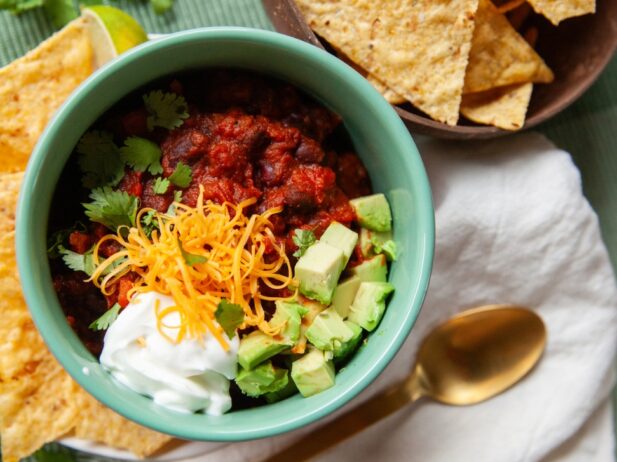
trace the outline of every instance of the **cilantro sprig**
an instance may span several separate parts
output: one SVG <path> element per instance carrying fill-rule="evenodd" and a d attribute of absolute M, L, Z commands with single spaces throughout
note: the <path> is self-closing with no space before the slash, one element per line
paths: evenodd
<path fill-rule="evenodd" d="M 85 273 L 89 276 L 92 276 L 96 268 L 93 257 L 93 247 L 84 253 L 80 254 L 64 247 L 61 245 L 57 247 L 59 255 L 61 255 L 64 262 L 68 268 L 74 271 L 81 271 Z M 104 276 L 110 273 L 117 267 L 126 261 L 126 257 L 123 257 L 114 261 L 112 264 L 105 268 L 101 275 Z"/>
<path fill-rule="evenodd" d="M 159 229 L 159 223 L 156 217 L 156 210 L 151 210 L 143 214 L 141 218 L 141 222 L 142 228 L 147 237 L 150 238 L 152 233 L 155 229 Z"/>
<path fill-rule="evenodd" d="M 230 339 L 234 337 L 236 330 L 244 321 L 244 311 L 240 305 L 232 303 L 225 299 L 222 299 L 219 303 L 215 312 L 215 318 Z"/>
<path fill-rule="evenodd" d="M 154 193 L 160 195 L 165 194 L 170 186 L 170 182 L 167 178 L 157 177 L 152 187 Z"/>
<path fill-rule="evenodd" d="M 293 243 L 299 248 L 293 254 L 294 257 L 301 257 L 306 251 L 306 250 L 316 242 L 316 236 L 312 230 L 295 229 L 292 237 Z"/>
<path fill-rule="evenodd" d="M 76 231 L 86 232 L 86 227 L 83 223 L 78 221 L 72 227 L 58 230 L 49 236 L 47 243 L 47 249 L 48 257 L 53 259 L 61 256 L 60 249 L 62 247 L 64 247 L 69 238 L 70 234 Z"/>
<path fill-rule="evenodd" d="M 185 250 L 181 242 L 178 238 L 178 245 L 180 249 L 182 255 L 187 265 L 192 266 L 203 263 L 207 262 L 207 258 L 204 256 L 190 253 Z"/>
<path fill-rule="evenodd" d="M 182 162 L 178 162 L 172 174 L 168 178 L 169 181 L 176 186 L 181 188 L 185 188 L 189 186 L 192 180 L 192 172 L 190 167 Z"/>
<path fill-rule="evenodd" d="M 116 231 L 118 227 L 123 226 L 131 227 L 135 225 L 135 219 L 139 203 L 138 199 L 124 191 L 115 191 L 108 187 L 93 189 L 90 194 L 91 202 L 82 204 L 85 209 L 85 214 L 94 222 L 100 223 L 112 230 Z"/>
<path fill-rule="evenodd" d="M 93 259 L 93 253 L 92 248 L 83 254 L 78 253 L 70 250 L 61 245 L 58 247 L 58 251 L 67 267 L 74 271 L 81 271 L 90 276 L 94 273 L 95 267 Z"/>
<path fill-rule="evenodd" d="M 112 134 L 104 131 L 93 130 L 85 133 L 81 138 L 76 148 L 78 155 L 78 163 L 84 175 L 82 178 L 82 183 L 85 187 L 90 189 L 103 186 L 114 186 L 121 180 L 124 174 L 124 163 L 121 158 L 119 148 L 114 142 Z"/>
<path fill-rule="evenodd" d="M 121 308 L 119 304 L 116 303 L 102 315 L 97 319 L 90 324 L 89 328 L 93 330 L 104 330 L 108 329 L 111 324 L 116 320 L 119 314 Z"/>
<path fill-rule="evenodd" d="M 124 146 L 120 148 L 120 159 L 138 172 L 143 172 L 147 170 L 153 175 L 159 174 L 163 172 L 160 160 L 162 152 L 160 147 L 152 141 L 134 136 L 127 138 L 124 142 Z"/>
<path fill-rule="evenodd" d="M 8 10 L 16 15 L 32 9 L 43 8 L 47 16 L 57 30 L 62 27 L 72 20 L 78 17 L 78 11 L 76 7 L 76 3 L 71 0 L 0 0 L 0 10 Z M 173 0 L 150 0 L 151 6 L 156 14 L 162 14 L 169 10 L 173 5 Z M 105 3 L 101 0 L 80 0 L 79 3 L 85 6 L 91 6 Z"/>
<path fill-rule="evenodd" d="M 162 127 L 170 130 L 178 127 L 182 125 L 185 119 L 189 117 L 188 106 L 183 96 L 172 93 L 165 93 L 160 90 L 155 90 L 143 96 L 143 100 L 148 114 L 147 121 L 147 127 L 150 132 L 156 127 Z"/>

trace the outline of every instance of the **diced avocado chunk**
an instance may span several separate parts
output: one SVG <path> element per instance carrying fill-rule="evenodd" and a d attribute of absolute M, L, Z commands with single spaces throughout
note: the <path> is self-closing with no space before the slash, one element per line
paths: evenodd
<path fill-rule="evenodd" d="M 354 209 L 358 218 L 358 221 L 361 226 L 374 231 L 383 232 L 390 231 L 392 220 L 390 207 L 386 198 L 382 193 L 351 199 L 350 203 Z"/>
<path fill-rule="evenodd" d="M 350 309 L 348 320 L 357 324 L 368 331 L 373 331 L 379 323 L 384 313 L 386 304 L 385 301 L 390 293 L 394 292 L 394 288 L 391 284 L 384 282 L 362 282 Z"/>
<path fill-rule="evenodd" d="M 359 278 L 363 282 L 386 282 L 387 278 L 387 262 L 385 256 L 381 254 L 379 254 L 363 262 L 359 265 L 352 268 L 351 273 Z"/>
<path fill-rule="evenodd" d="M 281 326 L 281 330 L 278 336 L 284 342 L 290 346 L 293 346 L 298 340 L 300 335 L 301 313 L 305 313 L 305 308 L 301 305 L 297 303 L 278 300 L 276 303 L 276 310 L 273 316 L 269 322 L 270 326 L 277 328 Z"/>
<path fill-rule="evenodd" d="M 264 361 L 292 346 L 289 342 L 278 340 L 258 330 L 256 330 L 241 338 L 238 353 L 238 362 L 244 369 L 251 370 Z"/>
<path fill-rule="evenodd" d="M 397 248 L 396 244 L 392 239 L 392 234 L 390 231 L 386 232 L 377 232 L 362 228 L 360 232 L 359 242 L 361 253 L 365 258 L 377 254 L 383 253 L 389 261 L 395 261 L 397 258 Z"/>
<path fill-rule="evenodd" d="M 302 314 L 302 318 L 300 332 L 300 337 L 292 349 L 291 352 L 295 354 L 302 354 L 305 352 L 307 340 L 306 337 L 306 332 L 308 328 L 313 322 L 317 315 L 326 309 L 324 305 L 318 302 L 304 298 L 300 298 L 299 302 L 305 310 L 304 314 Z"/>
<path fill-rule="evenodd" d="M 337 222 L 332 222 L 321 236 L 320 241 L 342 250 L 345 257 L 343 266 L 345 266 L 352 254 L 358 240 L 358 234 L 345 226 Z"/>
<path fill-rule="evenodd" d="M 353 322 L 347 320 L 343 323 L 352 331 L 353 335 L 349 341 L 342 343 L 337 347 L 333 350 L 334 356 L 334 360 L 335 364 L 339 364 L 345 361 L 356 349 L 362 338 L 363 329 L 357 324 Z"/>
<path fill-rule="evenodd" d="M 288 380 L 286 385 L 281 389 L 277 391 L 269 392 L 264 395 L 265 400 L 269 403 L 277 402 L 287 398 L 297 393 L 298 390 L 293 380 Z"/>
<path fill-rule="evenodd" d="M 360 278 L 356 276 L 352 276 L 344 281 L 338 284 L 335 290 L 332 298 L 331 307 L 333 307 L 342 318 L 346 318 L 357 291 L 361 282 Z"/>
<path fill-rule="evenodd" d="M 353 335 L 353 331 L 345 325 L 343 319 L 334 308 L 328 308 L 319 314 L 314 320 L 306 332 L 306 336 L 310 343 L 319 349 L 325 351 L 334 351 L 337 347 L 351 339 Z"/>
<path fill-rule="evenodd" d="M 373 232 L 365 228 L 361 228 L 359 236 L 359 244 L 361 253 L 364 258 L 374 255 L 373 250 L 373 243 L 371 237 Z"/>
<path fill-rule="evenodd" d="M 341 273 L 345 265 L 345 257 L 343 251 L 329 244 L 322 242 L 318 242 L 307 249 L 303 256 L 299 259 L 295 267 L 295 275 L 299 282 L 299 289 L 301 293 L 307 297 L 318 301 L 326 305 L 330 304 L 334 290 L 336 286 Z"/>
<path fill-rule="evenodd" d="M 327 360 L 324 352 L 317 349 L 311 349 L 308 353 L 292 363 L 291 376 L 300 393 L 305 397 L 309 397 L 333 386 L 335 382 L 335 370 L 332 360 Z"/>
<path fill-rule="evenodd" d="M 271 361 L 268 361 L 251 370 L 240 369 L 235 380 L 237 385 L 244 394 L 251 397 L 257 397 L 267 393 L 277 392 L 285 388 L 289 382 L 287 369 L 277 368 L 272 365 Z"/>

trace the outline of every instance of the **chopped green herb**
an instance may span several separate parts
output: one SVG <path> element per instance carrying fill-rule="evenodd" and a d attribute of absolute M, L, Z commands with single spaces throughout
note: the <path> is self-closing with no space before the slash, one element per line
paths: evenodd
<path fill-rule="evenodd" d="M 32 9 L 44 7 L 45 12 L 47 16 L 56 28 L 60 28 L 70 21 L 78 16 L 77 11 L 72 0 L 0 0 L 0 10 L 8 10 L 13 13 L 18 14 Z M 161 14 L 169 10 L 173 5 L 173 0 L 150 0 L 150 4 L 156 14 Z M 104 4 L 104 0 L 80 0 L 76 2 L 83 6 L 88 6 Z"/>
<path fill-rule="evenodd" d="M 93 259 L 93 255 L 92 248 L 82 255 L 78 253 L 65 248 L 63 245 L 58 246 L 58 251 L 67 267 L 74 271 L 81 271 L 85 273 L 89 276 L 91 276 L 95 269 Z"/>
<path fill-rule="evenodd" d="M 148 115 L 147 120 L 147 124 L 148 130 L 152 131 L 156 127 L 162 127 L 170 130 L 182 125 L 184 120 L 189 117 L 188 106 L 183 96 L 172 93 L 164 93 L 159 90 L 155 90 L 142 97 L 145 104 Z"/>
<path fill-rule="evenodd" d="M 170 181 L 168 179 L 161 177 L 157 177 L 154 183 L 152 188 L 154 193 L 157 194 L 161 195 L 166 193 L 170 185 Z"/>
<path fill-rule="evenodd" d="M 101 223 L 115 232 L 119 226 L 125 226 L 130 227 L 135 225 L 135 219 L 138 206 L 138 199 L 124 191 L 115 191 L 108 187 L 93 189 L 89 195 L 93 202 L 81 204 L 86 208 L 85 214 L 94 222 Z"/>
<path fill-rule="evenodd" d="M 155 210 L 151 210 L 143 214 L 141 220 L 142 228 L 147 236 L 149 238 L 154 230 L 159 228 L 159 224 L 157 219 L 155 218 L 157 213 Z"/>
<path fill-rule="evenodd" d="M 237 327 L 241 325 L 244 321 L 244 311 L 240 305 L 231 303 L 227 299 L 222 299 L 219 303 L 215 312 L 215 318 L 230 339 L 234 337 Z"/>
<path fill-rule="evenodd" d="M 84 174 L 82 178 L 82 184 L 86 187 L 90 189 L 103 186 L 114 186 L 120 181 L 124 174 L 124 164 L 120 157 L 120 151 L 114 142 L 111 134 L 107 132 L 93 130 L 85 133 L 81 138 L 76 149 L 79 155 L 78 160 L 80 168 Z"/>
<path fill-rule="evenodd" d="M 190 266 L 207 262 L 207 258 L 205 256 L 193 254 L 186 251 L 182 246 L 182 242 L 178 239 L 178 244 L 182 255 L 186 263 Z"/>
<path fill-rule="evenodd" d="M 102 315 L 88 326 L 93 330 L 104 330 L 108 329 L 111 324 L 118 318 L 119 312 L 121 308 L 119 304 L 116 303 Z"/>
<path fill-rule="evenodd" d="M 192 180 L 192 172 L 189 166 L 179 161 L 172 174 L 167 178 L 171 183 L 181 188 L 184 188 L 188 187 Z"/>
<path fill-rule="evenodd" d="M 178 190 L 177 189 L 174 193 L 174 198 L 172 203 L 168 208 L 166 214 L 170 216 L 175 216 L 176 214 L 176 207 L 175 203 L 177 203 L 181 202 L 182 198 L 182 191 Z"/>
<path fill-rule="evenodd" d="M 293 243 L 299 248 L 292 255 L 296 257 L 301 257 L 306 251 L 306 250 L 316 242 L 316 238 L 314 233 L 310 230 L 299 229 L 295 229 L 292 237 Z"/>
<path fill-rule="evenodd" d="M 83 254 L 78 253 L 70 250 L 61 245 L 58 246 L 58 251 L 67 267 L 75 271 L 81 271 L 85 273 L 89 276 L 92 276 L 96 268 L 93 259 L 93 247 Z M 126 261 L 126 256 L 115 261 L 104 270 L 101 275 L 104 276 L 108 274 L 120 265 Z"/>
<path fill-rule="evenodd" d="M 153 175 L 162 173 L 163 169 L 160 163 L 161 153 L 160 147 L 155 143 L 146 139 L 138 137 L 129 137 L 124 142 L 124 146 L 120 148 L 120 158 L 136 171 L 141 172 L 147 170 Z"/>
<path fill-rule="evenodd" d="M 79 231 L 86 232 L 86 227 L 82 222 L 77 222 L 73 227 L 56 231 L 48 238 L 47 245 L 47 249 L 48 257 L 53 259 L 61 256 L 59 248 L 65 245 L 71 233 L 75 231 Z"/>

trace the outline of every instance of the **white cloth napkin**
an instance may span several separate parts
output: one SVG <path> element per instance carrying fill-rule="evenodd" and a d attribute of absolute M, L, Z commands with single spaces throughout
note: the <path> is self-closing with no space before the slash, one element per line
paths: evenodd
<path fill-rule="evenodd" d="M 496 303 L 513 303 L 532 307 L 543 317 L 549 331 L 546 353 L 537 368 L 518 385 L 488 402 L 466 407 L 452 407 L 425 400 L 398 412 L 317 459 L 324 461 L 428 461 L 433 462 L 604 461 L 613 460 L 614 440 L 609 396 L 613 381 L 613 368 L 617 342 L 617 287 L 599 230 L 597 217 L 582 194 L 580 176 L 568 153 L 558 150 L 540 134 L 528 133 L 487 142 L 447 142 L 419 137 L 418 144 L 427 168 L 434 195 L 437 235 L 435 264 L 429 292 L 417 324 L 399 354 L 375 383 L 345 407 L 344 411 L 360 404 L 367 397 L 408 373 L 420 341 L 433 326 L 467 307 Z M 253 461 L 272 454 L 315 429 L 319 424 L 274 438 L 228 445 L 208 455 L 200 457 L 200 461 Z"/>

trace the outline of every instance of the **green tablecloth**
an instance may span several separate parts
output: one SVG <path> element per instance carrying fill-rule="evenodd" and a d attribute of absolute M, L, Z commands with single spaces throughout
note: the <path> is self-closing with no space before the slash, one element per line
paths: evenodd
<path fill-rule="evenodd" d="M 571 107 L 552 120 L 538 128 L 560 147 L 571 153 L 582 174 L 584 192 L 599 216 L 603 234 L 613 265 L 617 268 L 617 100 L 617 57 L 615 57 L 601 77 L 589 91 Z M 227 25 L 254 27 L 273 29 L 258 0 L 176 0 L 172 10 L 160 16 L 154 14 L 146 1 L 119 0 L 111 3 L 124 9 L 138 19 L 150 33 L 166 33 L 204 26 Z M 0 66 L 22 55 L 53 32 L 53 28 L 41 11 L 33 11 L 17 17 L 5 12 L 0 13 Z"/>

